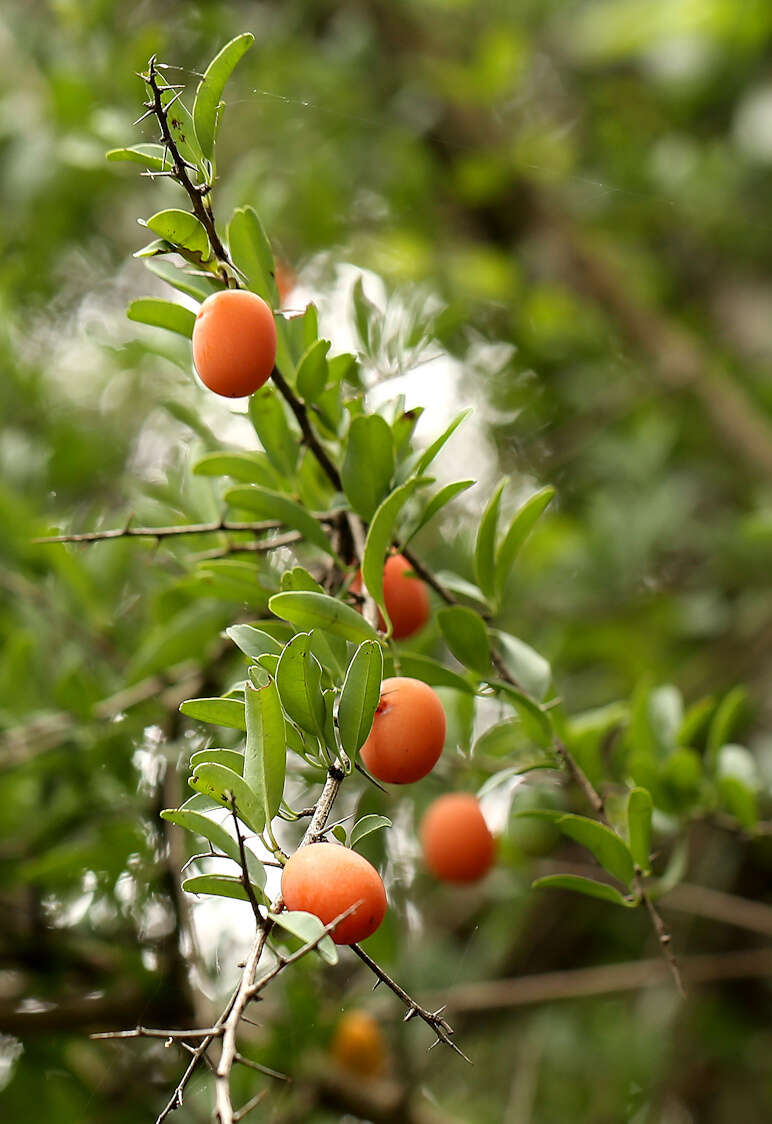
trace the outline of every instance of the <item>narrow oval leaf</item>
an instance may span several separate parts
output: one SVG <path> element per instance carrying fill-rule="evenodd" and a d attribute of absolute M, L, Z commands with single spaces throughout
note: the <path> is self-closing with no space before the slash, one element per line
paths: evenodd
<path fill-rule="evenodd" d="M 383 655 L 379 642 L 370 639 L 360 645 L 349 664 L 339 701 L 337 717 L 340 740 L 344 750 L 352 756 L 360 749 L 369 734 L 380 697 L 380 689 L 383 671 Z"/>
<path fill-rule="evenodd" d="M 500 598 L 517 555 L 533 527 L 548 506 L 555 494 L 555 488 L 547 485 L 528 499 L 516 512 L 505 535 L 502 540 L 496 553 L 495 566 L 495 597 Z"/>
<path fill-rule="evenodd" d="M 487 599 L 493 600 L 495 593 L 495 548 L 501 496 L 507 481 L 506 478 L 499 483 L 485 509 L 482 516 L 477 533 L 475 551 L 475 571 L 478 585 Z"/>
<path fill-rule="evenodd" d="M 706 759 L 713 768 L 717 764 L 720 748 L 731 740 L 747 703 L 748 695 L 747 689 L 743 687 L 736 687 L 729 692 L 719 704 L 711 721 L 708 734 Z"/>
<path fill-rule="evenodd" d="M 366 540 L 362 568 L 363 581 L 368 591 L 380 609 L 384 619 L 388 621 L 383 592 L 383 573 L 386 556 L 392 539 L 397 518 L 404 505 L 416 489 L 429 483 L 429 478 L 413 478 L 397 488 L 381 503 L 371 521 Z M 390 621 L 388 627 L 388 635 L 392 635 Z"/>
<path fill-rule="evenodd" d="M 236 625 L 226 629 L 226 634 L 245 655 L 255 660 L 264 654 L 282 655 L 282 645 L 272 637 L 260 629 L 250 625 Z"/>
<path fill-rule="evenodd" d="M 394 453 L 391 429 L 385 419 L 378 414 L 355 417 L 350 425 L 345 455 L 341 470 L 342 481 L 345 494 L 356 512 L 369 521 L 386 494 L 394 471 Z"/>
<path fill-rule="evenodd" d="M 297 367 L 296 382 L 297 389 L 303 399 L 309 403 L 315 401 L 325 388 L 328 376 L 328 366 L 326 357 L 331 345 L 329 340 L 319 339 L 310 345 L 303 355 Z"/>
<path fill-rule="evenodd" d="M 492 631 L 492 635 L 505 666 L 512 676 L 524 689 L 527 693 L 534 696 L 538 699 L 542 699 L 546 693 L 552 680 L 552 674 L 550 664 L 543 656 L 517 637 L 503 631 Z"/>
<path fill-rule="evenodd" d="M 269 917 L 277 925 L 305 944 L 317 939 L 324 930 L 324 925 L 315 915 L 302 911 L 285 911 L 277 914 L 269 913 Z M 330 936 L 326 934 L 319 942 L 316 949 L 323 960 L 330 965 L 336 964 L 338 960 L 338 955 L 336 947 Z"/>
<path fill-rule="evenodd" d="M 162 810 L 161 817 L 170 822 L 202 836 L 225 855 L 240 865 L 241 857 L 238 841 L 222 825 L 205 815 L 190 809 Z M 262 890 L 266 882 L 266 871 L 259 859 L 245 846 L 245 853 L 249 877 L 254 886 Z"/>
<path fill-rule="evenodd" d="M 166 329 L 189 339 L 191 338 L 195 321 L 195 313 L 181 305 L 160 299 L 147 297 L 138 299 L 132 302 L 127 309 L 127 317 L 132 321 Z"/>
<path fill-rule="evenodd" d="M 475 694 L 475 687 L 460 675 L 431 657 L 413 652 L 401 652 L 399 657 L 400 673 L 406 676 L 418 679 L 430 686 L 448 687 L 466 694 Z M 395 674 L 393 660 L 389 660 L 388 676 Z"/>
<path fill-rule="evenodd" d="M 385 816 L 372 814 L 365 816 L 354 825 L 351 831 L 350 841 L 352 848 L 366 836 L 379 829 L 391 827 L 393 822 Z"/>
<path fill-rule="evenodd" d="M 315 736 L 323 732 L 325 713 L 321 684 L 321 667 L 310 651 L 311 635 L 307 631 L 296 635 L 283 649 L 276 671 L 276 683 L 283 706 L 289 717 L 302 728 Z"/>
<path fill-rule="evenodd" d="M 190 767 L 194 770 L 197 765 L 203 763 L 214 763 L 223 765 L 242 776 L 244 763 L 244 754 L 236 750 L 216 748 L 212 747 L 200 750 L 192 754 L 190 760 Z"/>
<path fill-rule="evenodd" d="M 140 144 L 132 146 L 109 150 L 104 156 L 109 162 L 130 162 L 137 163 L 151 170 L 160 171 L 171 166 L 165 147 L 160 144 Z"/>
<path fill-rule="evenodd" d="M 259 484 L 275 490 L 279 479 L 275 470 L 264 453 L 239 452 L 214 452 L 204 456 L 193 465 L 193 472 L 198 475 L 207 476 L 229 476 L 242 482 Z"/>
<path fill-rule="evenodd" d="M 215 280 L 181 269 L 170 262 L 164 261 L 158 261 L 151 258 L 145 261 L 146 268 L 177 290 L 186 294 L 201 302 L 213 293 L 222 290 L 223 286 Z"/>
<path fill-rule="evenodd" d="M 283 403 L 272 386 L 267 385 L 251 395 L 248 408 L 249 416 L 259 440 L 270 462 L 280 475 L 292 479 L 295 473 L 300 449 L 300 443 L 297 436 L 291 430 Z"/>
<path fill-rule="evenodd" d="M 449 439 L 455 431 L 473 411 L 471 408 L 466 408 L 458 414 L 438 438 L 426 449 L 417 462 L 414 475 L 419 476 L 423 475 Z"/>
<path fill-rule="evenodd" d="M 536 880 L 532 884 L 533 889 L 541 888 L 564 889 L 613 903 L 626 908 L 635 908 L 636 902 L 626 898 L 614 887 L 586 877 L 568 874 L 546 876 Z"/>
<path fill-rule="evenodd" d="M 246 730 L 245 707 L 242 700 L 215 697 L 188 700 L 179 705 L 180 712 L 193 719 L 215 725 L 242 730 Z"/>
<path fill-rule="evenodd" d="M 254 208 L 248 206 L 235 209 L 227 229 L 227 238 L 232 261 L 238 270 L 245 278 L 250 290 L 262 297 L 273 308 L 277 307 L 279 299 L 274 276 L 274 260 L 270 245 L 258 215 Z M 282 317 L 277 319 L 277 333 L 279 333 L 283 323 Z"/>
<path fill-rule="evenodd" d="M 247 734 L 244 770 L 244 780 L 256 796 L 262 807 L 265 821 L 270 822 L 277 812 L 282 799 L 285 779 L 287 743 L 284 717 L 276 684 L 272 682 L 257 690 L 249 686 L 245 693 Z"/>
<path fill-rule="evenodd" d="M 643 872 L 648 873 L 650 869 L 651 832 L 653 808 L 651 795 L 646 788 L 636 787 L 630 791 L 627 803 L 627 830 L 630 850 L 635 863 Z"/>
<path fill-rule="evenodd" d="M 634 877 L 633 859 L 627 844 L 610 827 L 589 818 L 552 809 L 528 809 L 518 813 L 520 816 L 545 819 L 555 824 L 561 832 L 589 850 L 594 856 L 601 866 L 626 886 L 630 886 Z"/>
<path fill-rule="evenodd" d="M 263 805 L 249 785 L 248 781 L 224 766 L 217 764 L 201 763 L 195 770 L 188 783 L 195 791 L 203 793 L 228 810 L 232 810 L 235 799 L 237 816 L 253 831 L 258 833 L 262 831 L 265 825 L 265 813 Z"/>
<path fill-rule="evenodd" d="M 291 569 L 283 572 L 281 579 L 281 591 L 306 591 L 322 593 L 325 592 L 320 583 L 316 581 L 308 571 L 303 566 L 296 566 Z"/>
<path fill-rule="evenodd" d="M 438 512 L 458 495 L 472 487 L 477 481 L 469 479 L 447 484 L 435 494 L 424 509 L 418 520 L 402 543 L 404 548 L 412 539 Z"/>
<path fill-rule="evenodd" d="M 453 655 L 464 665 L 483 677 L 490 671 L 490 647 L 487 627 L 479 615 L 471 609 L 461 606 L 449 606 L 437 612 L 437 620 L 445 640 Z"/>
<path fill-rule="evenodd" d="M 367 639 L 378 639 L 378 634 L 355 609 L 339 600 L 328 595 L 311 592 L 298 591 L 275 594 L 269 601 L 269 609 L 277 616 L 290 622 L 298 628 L 309 631 L 316 628 L 329 631 L 335 635 L 354 642 L 360 642 Z"/>
<path fill-rule="evenodd" d="M 211 249 L 207 232 L 197 217 L 191 213 L 180 209 L 168 209 L 156 213 L 147 220 L 145 225 L 157 236 L 175 245 L 186 249 L 201 256 L 202 261 L 207 261 L 211 256 Z"/>
<path fill-rule="evenodd" d="M 487 729 L 475 742 L 473 753 L 486 756 L 505 757 L 512 766 L 522 773 L 535 769 L 546 768 L 554 769 L 559 768 L 559 761 L 552 750 L 540 747 L 536 748 L 529 744 L 524 744 L 524 729 L 522 721 L 518 718 L 512 718 L 495 724 Z"/>
<path fill-rule="evenodd" d="M 552 723 L 549 713 L 542 708 L 530 695 L 506 682 L 497 680 L 490 684 L 497 692 L 505 694 L 516 710 L 526 731 L 533 740 L 545 747 L 551 745 L 554 734 Z"/>
<path fill-rule="evenodd" d="M 197 89 L 193 109 L 193 118 L 196 135 L 203 155 L 209 160 L 213 159 L 216 133 L 219 125 L 219 115 L 220 101 L 225 85 L 238 62 L 254 42 L 254 36 L 250 33 L 245 33 L 236 37 L 226 44 L 209 64 Z"/>
<path fill-rule="evenodd" d="M 259 485 L 248 487 L 240 487 L 229 490 L 224 497 L 225 501 L 232 506 L 245 509 L 265 519 L 277 519 L 289 528 L 299 531 L 306 540 L 334 557 L 333 548 L 321 524 L 302 506 L 284 494 L 267 489 Z"/>
<path fill-rule="evenodd" d="M 205 874 L 192 877 L 182 882 L 182 887 L 186 892 L 194 894 L 202 894 L 248 901 L 249 897 L 240 878 L 236 876 L 220 874 Z M 253 884 L 252 888 L 256 900 L 262 903 L 266 901 L 265 895 L 258 886 Z"/>

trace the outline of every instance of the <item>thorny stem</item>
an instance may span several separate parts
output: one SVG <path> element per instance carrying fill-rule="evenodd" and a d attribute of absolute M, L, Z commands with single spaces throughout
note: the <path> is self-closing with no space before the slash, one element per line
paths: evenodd
<path fill-rule="evenodd" d="M 281 394 L 287 402 L 295 417 L 301 430 L 305 444 L 312 452 L 333 486 L 338 491 L 342 491 L 342 481 L 338 470 L 318 438 L 310 420 L 306 406 L 301 400 L 297 398 L 277 367 L 274 366 L 271 377 L 273 382 Z"/>

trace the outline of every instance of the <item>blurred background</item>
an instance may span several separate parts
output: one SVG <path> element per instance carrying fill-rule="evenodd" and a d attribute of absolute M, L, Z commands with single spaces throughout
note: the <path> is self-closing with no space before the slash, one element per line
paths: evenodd
<path fill-rule="evenodd" d="M 241 905 L 190 905 L 176 888 L 187 845 L 156 814 L 183 798 L 185 763 L 204 735 L 176 712 L 181 698 L 216 693 L 238 676 L 239 656 L 222 642 L 220 629 L 265 607 L 208 581 L 190 558 L 212 540 L 171 547 L 142 540 L 77 548 L 31 544 L 45 532 L 216 519 L 222 507 L 211 479 L 190 475 L 190 462 L 220 442 L 251 446 L 251 428 L 193 382 L 188 346 L 125 320 L 127 301 L 162 288 L 133 254 L 147 239 L 135 220 L 182 201 L 171 184 L 140 178 L 138 166 L 105 162 L 105 150 L 154 139 L 136 74 L 156 52 L 189 87 L 222 43 L 243 30 L 257 37 L 227 90 L 214 207 L 223 224 L 236 204 L 254 204 L 293 280 L 287 308 L 315 299 L 334 350 L 362 350 L 376 395 L 400 391 L 425 408 L 417 438 L 427 441 L 458 408 L 476 407 L 444 469 L 481 480 L 415 548 L 432 565 L 471 578 L 472 526 L 499 475 L 512 474 L 508 506 L 542 482 L 558 487 L 557 503 L 524 550 L 508 604 L 508 626 L 549 658 L 565 708 L 601 739 L 614 721 L 597 710 L 657 698 L 672 714 L 737 688 L 733 737 L 752 750 L 762 794 L 772 778 L 772 379 L 772 7 L 763 0 L 381 0 L 116 4 L 113 0 L 6 0 L 0 15 L 0 972 L 0 1115 L 6 1120 L 138 1124 L 155 1119 L 186 1062 L 163 1044 L 90 1042 L 88 1032 L 134 1025 L 199 1025 L 230 985 L 250 927 Z M 424 1054 L 429 1035 L 378 994 L 347 956 L 333 972 L 305 962 L 267 994 L 250 1049 L 295 1080 L 271 1085 L 255 1117 L 273 1121 L 401 1120 L 520 1124 L 769 1121 L 772 1111 L 769 969 L 722 981 L 722 956 L 754 956 L 772 936 L 772 842 L 762 823 L 746 833 L 695 814 L 677 894 L 662 906 L 681 956 L 703 956 L 703 978 L 682 1004 L 666 980 L 652 989 L 602 973 L 610 966 L 658 956 L 645 916 L 584 899 L 529 891 L 534 876 L 579 858 L 547 830 L 504 817 L 500 867 L 480 889 L 459 894 L 436 888 L 416 865 L 413 825 L 423 803 L 470 765 L 465 753 L 475 717 L 448 699 L 453 717 L 444 771 L 403 798 L 366 792 L 358 806 L 392 816 L 398 844 L 371 843 L 370 857 L 388 863 L 392 913 L 370 948 L 409 989 L 444 1000 L 473 1069 L 439 1050 Z M 362 1006 L 379 1020 L 377 1081 L 362 1062 L 335 1084 L 324 1077 L 341 1013 Z M 357 275 L 378 311 L 378 338 L 357 339 L 349 293 Z M 514 790 L 513 805 L 560 801 L 558 785 L 535 775 Z M 210 1118 L 203 1076 L 172 1118 L 182 1124 Z M 480 985 L 538 974 L 533 994 Z M 590 987 L 544 973 L 599 968 Z M 243 1071 L 245 1098 L 265 1078 Z"/>

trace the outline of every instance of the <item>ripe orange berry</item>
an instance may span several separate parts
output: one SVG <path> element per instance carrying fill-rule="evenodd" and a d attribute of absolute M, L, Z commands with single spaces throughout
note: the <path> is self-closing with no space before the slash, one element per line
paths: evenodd
<path fill-rule="evenodd" d="M 441 880 L 456 883 L 471 883 L 479 880 L 487 873 L 495 858 L 495 842 L 483 818 L 477 799 L 472 794 L 450 793 L 437 798 L 425 812 L 420 825 L 420 836 L 426 865 Z"/>
<path fill-rule="evenodd" d="M 354 912 L 339 923 L 331 934 L 336 944 L 350 944 L 358 942 L 371 935 L 380 925 L 385 914 L 387 903 L 383 883 L 377 871 L 363 856 L 341 845 L 322 842 L 303 846 L 289 858 L 282 872 L 281 889 L 285 906 L 291 910 L 300 910 L 315 914 L 325 926 L 356 903 L 360 903 Z"/>
<path fill-rule="evenodd" d="M 202 382 L 215 393 L 230 398 L 247 396 L 263 385 L 272 373 L 276 354 L 276 330 L 272 310 L 259 296 L 249 291 L 228 289 L 212 294 L 204 300 L 197 314 L 192 335 L 193 357 L 196 370 Z"/>
<path fill-rule="evenodd" d="M 446 729 L 446 718 L 440 699 L 431 687 L 419 680 L 406 677 L 394 677 L 383 679 L 380 697 L 371 730 L 359 753 L 364 765 L 375 778 L 391 783 L 402 784 L 414 782 L 429 773 L 436 763 L 443 749 Z"/>
<path fill-rule="evenodd" d="M 430 610 L 429 596 L 425 583 L 419 579 L 410 575 L 411 565 L 402 555 L 394 554 L 387 559 L 384 567 L 383 582 L 384 598 L 387 612 L 392 623 L 394 639 L 406 638 L 421 629 L 427 622 Z M 355 592 L 360 592 L 362 587 L 361 573 L 357 573 L 351 584 L 351 589 Z M 386 629 L 384 617 L 379 613 L 379 628 Z"/>
<path fill-rule="evenodd" d="M 334 1060 L 342 1069 L 361 1077 L 378 1076 L 385 1071 L 386 1047 L 380 1027 L 375 1018 L 367 1012 L 359 1010 L 352 1010 L 344 1013 L 337 1025 L 331 1044 L 331 1053 Z"/>

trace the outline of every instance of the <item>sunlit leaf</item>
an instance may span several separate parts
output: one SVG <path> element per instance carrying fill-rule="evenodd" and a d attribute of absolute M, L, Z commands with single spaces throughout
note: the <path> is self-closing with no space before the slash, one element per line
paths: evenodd
<path fill-rule="evenodd" d="M 195 314 L 181 305 L 156 298 L 147 297 L 134 300 L 127 309 L 127 317 L 132 321 L 166 329 L 187 338 L 191 338 L 195 321 Z"/>
<path fill-rule="evenodd" d="M 380 697 L 380 688 L 383 671 L 383 655 L 380 643 L 369 639 L 359 646 L 348 667 L 338 706 L 338 724 L 341 743 L 346 753 L 353 756 L 361 747 L 369 734 Z"/>
<path fill-rule="evenodd" d="M 208 159 L 213 159 L 215 139 L 220 117 L 220 101 L 225 85 L 238 62 L 254 41 L 254 36 L 250 33 L 243 33 L 226 44 L 209 64 L 197 89 L 193 110 L 193 118 L 196 135 L 203 155 Z"/>

